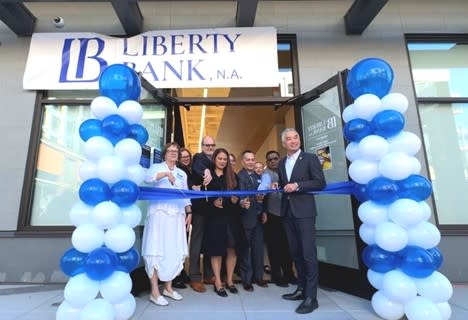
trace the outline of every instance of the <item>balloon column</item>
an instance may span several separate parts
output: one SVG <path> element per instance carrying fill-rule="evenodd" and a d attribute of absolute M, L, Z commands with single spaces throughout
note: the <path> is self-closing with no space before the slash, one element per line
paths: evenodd
<path fill-rule="evenodd" d="M 361 239 L 368 245 L 364 250 L 362 256 L 364 264 L 368 267 L 368 280 L 377 290 L 372 299 L 372 305 L 376 314 L 385 319 L 400 319 L 404 314 L 410 320 L 449 319 L 451 311 L 448 301 L 451 297 L 453 290 L 449 280 L 436 270 L 442 265 L 442 256 L 437 247 L 441 238 L 439 230 L 428 221 L 431 215 L 430 207 L 425 201 L 433 191 L 429 180 L 420 175 L 421 165 L 415 156 L 421 146 L 420 139 L 414 134 L 404 130 L 405 120 L 403 113 L 408 109 L 408 99 L 400 93 L 389 93 L 393 82 L 393 71 L 388 63 L 379 58 L 369 58 L 361 61 L 352 67 L 348 75 L 347 84 L 348 90 L 354 99 L 354 103 L 345 108 L 342 116 L 345 123 L 344 134 L 349 143 L 346 149 L 346 156 L 350 160 L 349 175 L 356 185 L 354 194 L 361 203 L 358 210 L 359 217 L 362 222 L 359 231 Z"/>
<path fill-rule="evenodd" d="M 122 64 L 108 66 L 102 73 L 99 80 L 100 95 L 91 102 L 91 111 L 95 118 L 84 121 L 80 126 L 79 133 L 84 143 L 84 152 L 86 159 L 80 167 L 79 175 L 83 182 L 79 190 L 80 201 L 74 205 L 70 212 L 70 220 L 76 227 L 72 235 L 73 248 L 66 251 L 61 260 L 61 269 L 70 278 L 64 289 L 64 300 L 57 310 L 56 320 L 125 320 L 130 318 L 135 310 L 136 302 L 131 293 L 132 283 L 129 273 L 139 264 L 139 254 L 133 247 L 135 240 L 134 227 L 140 222 L 142 215 L 140 209 L 135 203 L 138 197 L 138 186 L 144 179 L 144 169 L 139 163 L 141 155 L 141 145 L 148 140 L 148 133 L 141 123 L 143 109 L 137 101 L 141 90 L 139 78 L 133 70 Z"/>

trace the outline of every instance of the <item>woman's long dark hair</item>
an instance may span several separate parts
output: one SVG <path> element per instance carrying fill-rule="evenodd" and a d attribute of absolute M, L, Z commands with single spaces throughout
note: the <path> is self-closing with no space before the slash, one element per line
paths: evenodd
<path fill-rule="evenodd" d="M 223 148 L 219 148 L 214 151 L 214 152 L 212 156 L 212 165 L 214 170 L 216 167 L 216 163 L 215 165 L 216 158 L 219 153 L 223 153 L 226 155 L 227 159 L 227 164 L 225 168 L 223 170 L 223 174 L 225 178 L 227 187 L 227 190 L 232 190 L 236 188 L 237 186 L 237 182 L 235 174 L 230 162 L 229 154 L 227 150 Z"/>

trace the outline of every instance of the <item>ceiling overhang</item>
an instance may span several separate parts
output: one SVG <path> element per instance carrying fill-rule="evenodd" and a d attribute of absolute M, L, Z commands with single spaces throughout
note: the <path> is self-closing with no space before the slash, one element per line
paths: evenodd
<path fill-rule="evenodd" d="M 29 2 L 40 3 L 73 3 L 73 0 L 0 0 L 0 20 L 4 22 L 13 32 L 19 36 L 31 36 L 35 31 L 36 16 L 24 4 Z M 355 0 L 344 17 L 345 27 L 346 34 L 362 34 L 389 0 Z M 80 2 L 105 2 L 110 3 L 124 31 L 127 36 L 133 36 L 143 32 L 143 21 L 144 17 L 141 11 L 137 0 L 80 0 Z M 213 2 L 232 1 L 237 1 L 237 9 L 235 13 L 236 27 L 254 27 L 258 4 L 261 0 L 212 0 Z M 142 0 L 146 2 L 158 2 L 162 0 Z M 184 0 L 196 2 L 198 0 Z"/>

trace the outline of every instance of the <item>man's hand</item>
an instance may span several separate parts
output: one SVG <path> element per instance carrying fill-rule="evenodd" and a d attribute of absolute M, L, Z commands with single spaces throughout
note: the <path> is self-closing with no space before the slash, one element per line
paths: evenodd
<path fill-rule="evenodd" d="M 262 225 L 263 223 L 264 225 L 267 221 L 268 220 L 267 215 L 265 212 L 263 212 L 261 218 Z"/>
<path fill-rule="evenodd" d="M 287 183 L 289 184 L 285 185 L 284 190 L 286 193 L 290 193 L 294 192 L 298 190 L 298 186 L 297 183 Z"/>
<path fill-rule="evenodd" d="M 212 178 L 211 173 L 209 169 L 205 169 L 203 179 L 203 185 L 205 186 L 209 184 L 211 182 Z"/>
<path fill-rule="evenodd" d="M 241 207 L 245 209 L 249 209 L 250 205 L 250 201 L 248 197 L 245 198 L 240 201 L 240 203 Z"/>

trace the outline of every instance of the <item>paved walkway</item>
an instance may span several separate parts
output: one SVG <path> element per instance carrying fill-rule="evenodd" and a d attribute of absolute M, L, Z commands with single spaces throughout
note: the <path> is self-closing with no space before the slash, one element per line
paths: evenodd
<path fill-rule="evenodd" d="M 211 289 L 204 293 L 196 293 L 190 289 L 183 289 L 178 291 L 184 296 L 184 301 L 170 301 L 170 305 L 166 307 L 156 306 L 148 301 L 148 294 L 143 294 L 136 298 L 137 304 L 136 311 L 131 320 L 199 320 L 278 320 L 288 319 L 347 320 L 367 320 L 380 319 L 373 311 L 369 301 L 337 291 L 319 290 L 318 300 L 320 305 L 319 309 L 308 315 L 297 315 L 294 310 L 298 303 L 283 300 L 279 297 L 285 293 L 290 292 L 293 288 L 282 288 L 272 285 L 267 288 L 255 287 L 255 291 L 251 293 L 245 292 L 238 284 L 239 295 L 230 294 L 228 298 L 218 297 Z M 0 288 L 0 320 L 50 320 L 55 319 L 55 313 L 63 298 L 63 285 L 10 285 L 2 284 Z M 451 319 L 464 320 L 468 319 L 468 284 L 454 285 L 454 294 L 450 302 L 452 309 L 452 315 Z"/>

